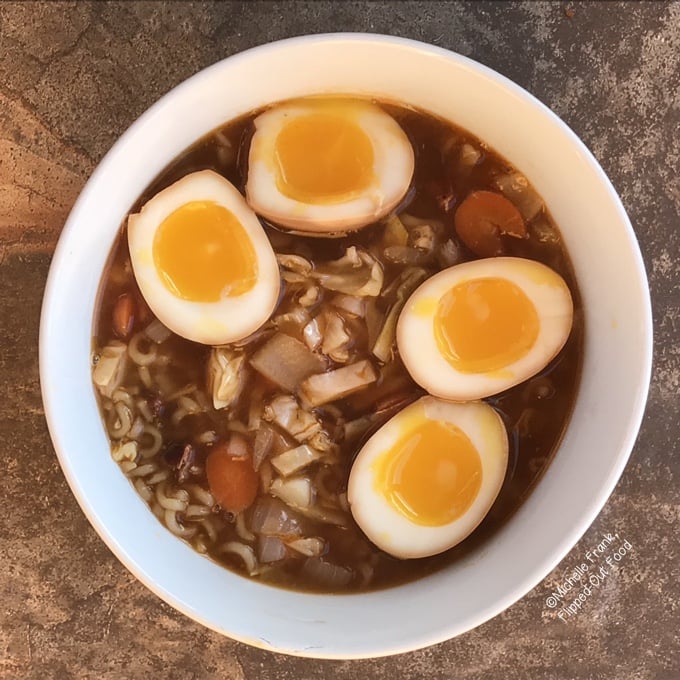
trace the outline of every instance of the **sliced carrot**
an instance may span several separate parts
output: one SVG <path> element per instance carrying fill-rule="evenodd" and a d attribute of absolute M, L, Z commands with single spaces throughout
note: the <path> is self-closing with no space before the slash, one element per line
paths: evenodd
<path fill-rule="evenodd" d="M 208 456 L 206 462 L 206 474 L 210 491 L 218 504 L 226 511 L 237 513 L 249 507 L 253 502 L 258 491 L 259 478 L 253 467 L 249 456 L 245 457 L 235 457 L 230 455 L 228 446 L 223 444 L 215 447 Z"/>
<path fill-rule="evenodd" d="M 482 257 L 500 256 L 503 252 L 503 244 L 501 236 L 504 234 L 523 239 L 526 235 L 526 229 L 524 221 L 520 213 L 513 203 L 501 194 L 489 191 L 476 191 L 466 197 L 457 209 L 454 218 L 454 226 L 458 235 L 465 245 L 476 254 Z"/>

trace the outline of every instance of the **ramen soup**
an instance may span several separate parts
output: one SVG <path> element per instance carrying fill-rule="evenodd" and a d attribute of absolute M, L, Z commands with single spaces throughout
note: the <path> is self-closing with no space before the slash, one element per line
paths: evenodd
<path fill-rule="evenodd" d="M 476 137 L 450 123 L 410 107 L 361 99 L 309 98 L 275 105 L 229 122 L 185 151 L 144 191 L 122 228 L 103 278 L 95 320 L 92 372 L 113 457 L 160 522 L 199 552 L 238 573 L 282 587 L 335 593 L 378 589 L 414 580 L 444 567 L 492 538 L 529 494 L 555 453 L 576 397 L 583 346 L 582 316 L 576 283 L 560 234 L 542 201 L 521 173 Z"/>

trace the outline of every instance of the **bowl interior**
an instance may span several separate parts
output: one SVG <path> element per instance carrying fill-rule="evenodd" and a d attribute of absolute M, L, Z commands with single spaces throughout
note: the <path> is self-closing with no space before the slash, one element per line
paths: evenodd
<path fill-rule="evenodd" d="M 166 601 L 207 626 L 248 643 L 293 654 L 338 658 L 376 656 L 410 650 L 452 637 L 489 619 L 522 596 L 548 573 L 583 534 L 611 492 L 627 460 L 641 420 L 651 366 L 651 319 L 646 277 L 633 231 L 614 189 L 591 154 L 556 116 L 516 85 L 473 61 L 431 46 L 386 36 L 333 35 L 304 37 L 260 47 L 222 61 L 181 84 L 145 113 L 119 140 L 93 174 L 70 215 L 54 257 L 44 301 L 40 345 L 41 382 L 49 428 L 67 480 L 89 520 L 115 554 L 144 583 Z M 141 192 L 171 160 L 204 134 L 232 118 L 277 100 L 317 93 L 348 93 L 370 95 L 416 105 L 470 130 L 513 163 L 540 192 L 561 230 L 581 288 L 586 328 L 585 355 L 580 392 L 567 434 L 541 482 L 518 512 L 488 544 L 443 571 L 396 589 L 349 596 L 308 595 L 277 589 L 241 578 L 195 553 L 158 523 L 112 460 L 90 380 L 90 359 L 93 312 L 103 267 L 122 220 Z"/>

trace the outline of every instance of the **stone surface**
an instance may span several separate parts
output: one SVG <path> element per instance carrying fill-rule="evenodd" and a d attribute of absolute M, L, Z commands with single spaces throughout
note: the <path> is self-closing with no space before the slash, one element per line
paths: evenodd
<path fill-rule="evenodd" d="M 0 678 L 20 678 L 298 678 L 659 678 L 680 678 L 678 595 L 678 394 L 680 386 L 679 318 L 680 122 L 680 4 L 664 2 L 476 2 L 472 3 L 374 2 L 73 3 L 0 2 L 0 315 L 1 325 L 0 438 L 3 443 L 0 596 Z M 655 321 L 655 365 L 646 417 L 631 459 L 611 499 L 586 535 L 548 578 L 509 610 L 477 629 L 444 644 L 391 659 L 339 662 L 294 659 L 250 648 L 202 628 L 154 597 L 123 568 L 94 533 L 77 505 L 60 470 L 47 433 L 39 391 L 37 345 L 40 303 L 50 258 L 66 215 L 89 173 L 118 136 L 158 97 L 199 69 L 240 50 L 282 37 L 337 30 L 382 32 L 424 40 L 465 54 L 510 77 L 555 110 L 592 150 L 619 191 L 639 239 L 650 279 Z M 545 599 L 607 532 L 617 532 L 633 546 L 628 556 L 575 616 L 562 623 Z"/>

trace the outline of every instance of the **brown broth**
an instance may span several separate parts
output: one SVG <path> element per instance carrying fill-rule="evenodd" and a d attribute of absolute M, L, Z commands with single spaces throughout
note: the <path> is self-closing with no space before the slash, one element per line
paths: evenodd
<path fill-rule="evenodd" d="M 506 254 L 538 260 L 553 268 L 567 281 L 575 302 L 574 326 L 566 346 L 544 371 L 524 383 L 486 400 L 500 412 L 509 434 L 510 456 L 505 482 L 490 512 L 471 536 L 453 549 L 437 556 L 416 560 L 397 560 L 380 551 L 367 540 L 353 522 L 343 528 L 308 520 L 310 535 L 321 537 L 328 543 L 324 559 L 353 570 L 354 577 L 346 587 L 329 589 L 344 592 L 388 587 L 416 579 L 444 567 L 489 540 L 525 500 L 548 465 L 567 426 L 579 383 L 583 341 L 583 325 L 578 290 L 569 260 L 551 216 L 543 208 L 527 223 L 529 238 L 505 241 Z M 416 152 L 416 168 L 411 190 L 397 211 L 443 224 L 445 237 L 456 239 L 452 223 L 457 204 L 474 189 L 498 190 L 496 180 L 514 171 L 511 165 L 468 132 L 430 115 L 403 106 L 382 103 L 382 107 L 401 123 Z M 244 398 L 226 414 L 210 407 L 177 423 L 172 418 L 177 406 L 164 400 L 171 388 L 145 387 L 136 371 L 128 369 L 123 387 L 153 407 L 153 422 L 163 435 L 163 445 L 152 460 L 157 471 L 169 470 L 165 493 L 181 487 L 174 479 L 178 447 L 192 441 L 196 449 L 195 474 L 190 481 L 207 488 L 203 464 L 210 447 L 197 441 L 198 435 L 210 429 L 220 441 L 229 436 L 233 421 L 247 421 L 249 405 Z M 208 168 L 218 171 L 243 191 L 248 147 L 256 112 L 228 124 L 198 142 L 172 164 L 143 193 L 132 212 L 155 194 L 190 172 Z M 132 294 L 135 302 L 134 332 L 142 331 L 152 319 L 133 278 L 124 227 L 115 245 L 101 287 L 95 327 L 95 354 L 116 338 L 111 321 L 114 304 L 122 293 Z M 408 375 L 397 357 L 392 363 L 390 374 L 370 389 L 359 392 L 317 411 L 328 430 L 392 403 L 413 400 L 425 393 Z M 380 223 L 338 239 L 292 236 L 264 223 L 276 251 L 299 254 L 317 262 L 339 258 L 350 244 L 378 253 L 384 227 Z M 191 384 L 205 390 L 205 366 L 211 349 L 172 335 L 161 347 L 167 361 L 165 381 L 178 388 Z M 217 539 L 209 542 L 201 531 L 189 541 L 222 564 L 243 574 L 243 564 L 237 556 L 217 554 L 216 546 L 238 539 L 234 519 L 215 507 L 211 520 L 217 528 Z M 330 590 L 322 584 L 309 582 L 301 568 L 305 558 L 289 557 L 259 575 L 261 579 L 280 586 L 303 590 Z M 389 410 L 372 422 L 359 439 L 340 443 L 340 466 L 329 471 L 329 485 L 344 491 L 352 462 L 363 441 L 395 412 Z M 244 393 L 263 401 L 283 392 L 253 370 Z M 458 158 L 464 144 L 480 152 L 478 161 L 472 168 L 462 168 Z M 352 350 L 359 359 L 371 355 L 366 336 L 358 333 Z M 384 262 L 386 287 L 403 267 Z M 274 316 L 285 312 L 292 303 L 287 286 Z M 360 579 L 358 565 L 369 564 L 374 574 L 369 584 Z M 101 397 L 104 419 L 110 418 L 111 401 Z M 458 243 L 465 261 L 478 258 Z M 264 341 L 253 341 L 246 350 L 251 355 Z M 431 274 L 442 268 L 440 264 L 433 264 Z M 231 141 L 230 153 L 224 139 Z M 245 437 L 252 443 L 252 432 Z"/>

